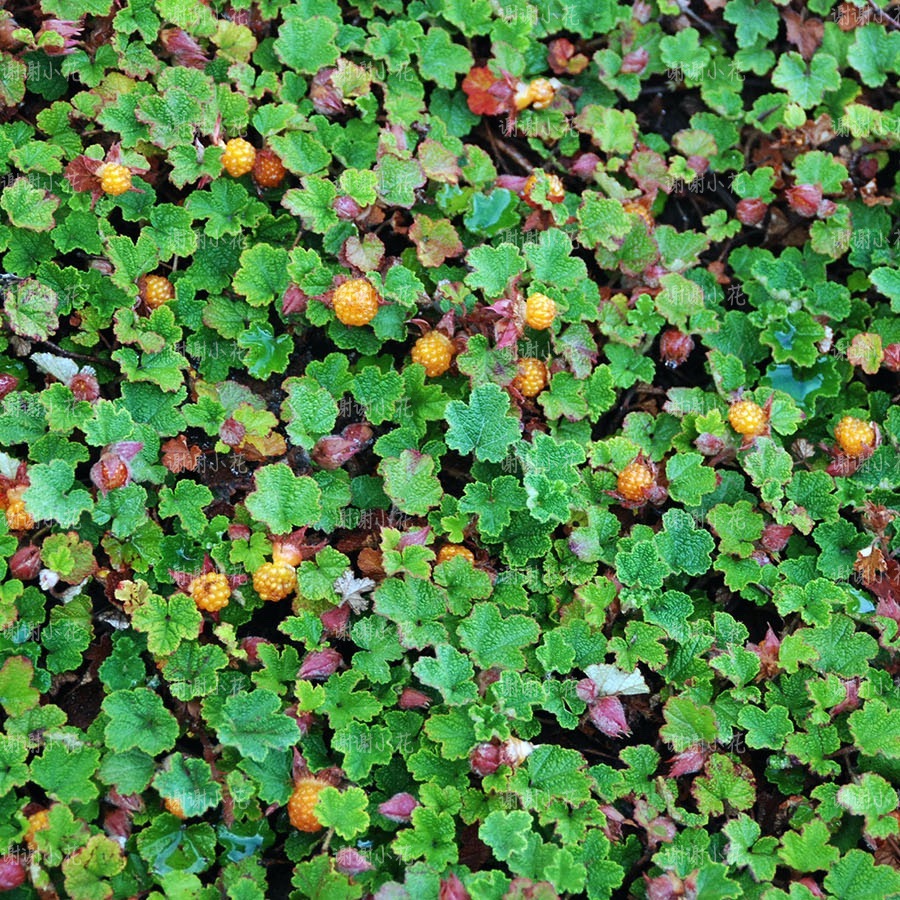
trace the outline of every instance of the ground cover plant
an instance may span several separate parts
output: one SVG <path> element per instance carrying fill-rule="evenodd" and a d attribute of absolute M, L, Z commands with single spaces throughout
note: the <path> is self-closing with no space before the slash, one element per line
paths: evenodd
<path fill-rule="evenodd" d="M 897 222 L 900 14 L 872 3 L 617 0 L 365 0 L 353 6 L 328 0 L 37 0 L 0 9 L 0 509 L 0 889 L 20 898 L 499 898 L 861 900 L 900 897 L 899 512 L 900 259 Z"/>

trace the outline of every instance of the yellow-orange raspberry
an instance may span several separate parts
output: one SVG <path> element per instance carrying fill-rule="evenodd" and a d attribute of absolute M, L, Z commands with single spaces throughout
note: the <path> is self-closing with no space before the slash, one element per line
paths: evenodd
<path fill-rule="evenodd" d="M 7 506 L 5 512 L 9 531 L 25 531 L 34 527 L 34 519 L 27 509 L 22 496 L 28 486 L 21 485 L 11 489 L 7 493 Z"/>
<path fill-rule="evenodd" d="M 166 797 L 164 800 L 164 805 L 166 810 L 180 819 L 185 819 L 186 817 L 182 805 L 178 799 L 171 797 Z"/>
<path fill-rule="evenodd" d="M 529 86 L 529 91 L 531 102 L 534 108 L 539 110 L 548 107 L 552 102 L 555 96 L 555 88 L 553 84 L 549 79 L 543 78 L 539 78 L 532 81 Z"/>
<path fill-rule="evenodd" d="M 518 373 L 513 380 L 513 385 L 523 396 L 531 398 L 537 396 L 548 385 L 548 372 L 547 367 L 542 360 L 535 358 L 520 358 L 517 364 Z"/>
<path fill-rule="evenodd" d="M 242 138 L 235 138 L 228 141 L 221 159 L 222 165 L 231 177 L 240 177 L 250 172 L 253 168 L 256 158 L 256 152 L 252 145 Z"/>
<path fill-rule="evenodd" d="M 633 502 L 640 502 L 646 500 L 646 492 L 654 484 L 655 480 L 651 467 L 644 463 L 636 460 L 626 466 L 619 474 L 617 480 L 617 492 L 627 500 Z"/>
<path fill-rule="evenodd" d="M 272 150 L 265 148 L 256 154 L 256 158 L 252 170 L 252 177 L 256 184 L 264 188 L 274 188 L 280 185 L 286 174 L 286 169 L 281 160 Z"/>
<path fill-rule="evenodd" d="M 291 824 L 300 831 L 311 833 L 321 830 L 323 826 L 316 816 L 314 811 L 319 795 L 324 788 L 329 786 L 327 783 L 311 777 L 298 779 L 288 803 L 288 813 Z"/>
<path fill-rule="evenodd" d="M 208 612 L 214 612 L 222 609 L 228 604 L 231 594 L 231 588 L 227 578 L 223 573 L 209 572 L 192 580 L 189 588 L 189 592 L 197 607 Z"/>
<path fill-rule="evenodd" d="M 107 194 L 117 196 L 124 194 L 132 188 L 132 176 L 129 168 L 117 163 L 106 163 L 97 170 L 97 174 L 100 178 L 101 189 Z"/>
<path fill-rule="evenodd" d="M 469 549 L 462 545 L 452 544 L 446 544 L 440 548 L 437 558 L 437 564 L 446 562 L 454 557 L 461 556 L 473 564 L 475 560 L 474 555 Z"/>
<path fill-rule="evenodd" d="M 26 844 L 31 851 L 37 851 L 38 847 L 35 837 L 38 832 L 46 830 L 50 828 L 49 813 L 45 808 L 34 813 L 27 818 L 28 826 L 24 838 Z"/>
<path fill-rule="evenodd" d="M 156 275 L 146 275 L 139 280 L 140 295 L 150 309 L 157 309 L 174 297 L 174 287 L 167 277 Z"/>
<path fill-rule="evenodd" d="M 264 601 L 276 602 L 284 599 L 296 590 L 297 584 L 296 570 L 291 566 L 285 563 L 276 563 L 270 562 L 262 565 L 253 575 L 253 585 L 255 590 Z"/>
<path fill-rule="evenodd" d="M 635 214 L 639 216 L 645 223 L 650 230 L 654 227 L 654 221 L 650 212 L 643 204 L 632 201 L 628 201 L 623 204 L 623 208 L 626 213 Z"/>
<path fill-rule="evenodd" d="M 768 418 L 766 412 L 757 404 L 750 400 L 740 400 L 732 405 L 728 414 L 729 423 L 736 432 L 746 437 L 755 437 L 764 433 L 767 427 Z"/>
<path fill-rule="evenodd" d="M 560 178 L 554 174 L 546 174 L 547 187 L 546 190 L 546 196 L 549 201 L 553 203 L 561 203 L 565 198 L 565 188 Z M 535 172 L 530 175 L 526 181 L 523 191 L 523 194 L 527 202 L 531 201 L 533 192 L 538 180 L 538 174 Z"/>
<path fill-rule="evenodd" d="M 553 299 L 541 293 L 535 293 L 527 298 L 525 309 L 525 324 L 536 330 L 543 330 L 548 328 L 553 324 L 556 314 L 556 305 Z"/>
<path fill-rule="evenodd" d="M 416 342 L 411 352 L 412 361 L 424 366 L 427 376 L 434 377 L 442 375 L 449 369 L 453 356 L 453 343 L 447 336 L 437 331 L 431 331 L 419 338 Z"/>
<path fill-rule="evenodd" d="M 865 450 L 869 450 L 874 446 L 876 439 L 876 433 L 872 424 L 863 420 L 849 416 L 844 416 L 835 428 L 835 437 L 841 449 L 849 456 L 857 456 Z"/>
<path fill-rule="evenodd" d="M 378 311 L 378 295 L 372 284 L 365 279 L 352 279 L 340 285 L 334 293 L 333 304 L 337 319 L 344 324 L 350 326 L 361 326 L 366 325 L 374 318 Z"/>

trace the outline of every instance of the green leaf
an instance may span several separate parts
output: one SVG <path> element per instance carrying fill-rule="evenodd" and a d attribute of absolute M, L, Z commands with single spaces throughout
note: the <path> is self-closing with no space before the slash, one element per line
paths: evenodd
<path fill-rule="evenodd" d="M 201 816 L 205 811 L 218 805 L 222 798 L 221 787 L 213 780 L 211 766 L 204 760 L 186 756 L 179 752 L 168 757 L 153 781 L 154 788 L 164 797 L 173 799 L 179 802 L 186 817 Z"/>
<path fill-rule="evenodd" d="M 9 716 L 17 716 L 37 705 L 40 699 L 40 692 L 33 684 L 34 668 L 31 660 L 21 656 L 14 656 L 7 659 L 0 670 L 0 703 Z"/>
<path fill-rule="evenodd" d="M 682 572 L 695 576 L 705 574 L 711 566 L 711 553 L 715 545 L 713 539 L 705 529 L 695 527 L 693 517 L 682 510 L 673 509 L 666 512 L 663 518 L 664 530 L 658 533 L 654 539 L 660 556 L 674 572 Z"/>
<path fill-rule="evenodd" d="M 456 649 L 445 644 L 441 644 L 435 650 L 436 658 L 422 657 L 413 667 L 413 671 L 417 678 L 424 684 L 438 689 L 448 705 L 459 705 L 476 701 L 478 696 L 474 681 L 475 674 L 471 662 Z"/>
<path fill-rule="evenodd" d="M 450 448 L 465 454 L 474 451 L 476 457 L 482 461 L 499 462 L 506 456 L 507 449 L 519 436 L 519 426 L 516 420 L 507 415 L 510 405 L 509 396 L 496 384 L 485 384 L 477 387 L 472 391 L 469 404 L 454 400 L 447 405 L 446 417 L 450 427 L 447 433 L 447 443 Z"/>
<path fill-rule="evenodd" d="M 420 62 L 419 70 L 423 77 L 437 83 L 439 87 L 453 89 L 456 85 L 457 75 L 468 72 L 473 64 L 473 57 L 466 47 L 453 40 L 445 29 L 433 25 L 429 30 L 418 54 Z"/>
<path fill-rule="evenodd" d="M 472 270 L 465 278 L 466 284 L 473 290 L 482 290 L 487 298 L 500 297 L 510 280 L 524 270 L 525 262 L 515 245 L 503 243 L 497 248 L 484 244 L 472 248 L 467 255 L 467 263 Z"/>
<path fill-rule="evenodd" d="M 485 818 L 479 829 L 479 836 L 491 849 L 498 860 L 504 863 L 513 856 L 524 852 L 528 847 L 526 835 L 532 833 L 532 815 L 519 809 L 509 812 L 495 810 Z"/>
<path fill-rule="evenodd" d="M 8 214 L 10 221 L 15 227 L 37 232 L 50 231 L 55 225 L 54 214 L 60 202 L 58 197 L 38 187 L 33 186 L 28 178 L 18 178 L 5 188 L 0 195 L 0 207 Z"/>
<path fill-rule="evenodd" d="M 349 840 L 366 831 L 369 827 L 368 800 L 366 793 L 359 787 L 350 787 L 341 792 L 330 786 L 321 791 L 315 809 L 316 818 L 326 827 L 333 828 L 340 837 Z"/>
<path fill-rule="evenodd" d="M 848 723 L 855 744 L 863 754 L 873 757 L 883 755 L 891 759 L 900 758 L 900 710 L 891 709 L 881 700 L 876 698 L 867 700 L 862 708 L 851 713 Z"/>
<path fill-rule="evenodd" d="M 94 834 L 83 847 L 65 858 L 62 863 L 62 869 L 66 891 L 70 897 L 89 899 L 110 897 L 110 881 L 125 868 L 126 860 L 123 850 L 116 841 L 102 834 Z"/>
<path fill-rule="evenodd" d="M 440 482 L 434 473 L 435 463 L 431 456 L 412 450 L 405 450 L 396 458 L 385 458 L 378 466 L 378 472 L 383 476 L 385 493 L 391 498 L 398 509 L 411 515 L 425 516 L 429 509 L 439 504 L 444 492 Z"/>
<path fill-rule="evenodd" d="M 837 60 L 829 54 L 819 49 L 808 65 L 800 54 L 794 51 L 783 54 L 772 75 L 772 83 L 789 94 L 793 102 L 797 103 L 805 109 L 809 109 L 822 102 L 826 92 L 835 91 L 840 87 L 840 77 Z"/>
<path fill-rule="evenodd" d="M 280 60 L 286 65 L 300 73 L 314 75 L 321 69 L 334 65 L 338 58 L 340 52 L 335 41 L 338 33 L 338 25 L 333 21 L 323 16 L 314 15 L 310 17 L 304 15 L 299 8 L 294 7 L 287 10 L 274 43 L 274 50 Z"/>
<path fill-rule="evenodd" d="M 838 849 L 829 843 L 830 833 L 826 824 L 821 819 L 817 818 L 805 824 L 800 833 L 789 831 L 782 837 L 782 847 L 778 854 L 783 863 L 800 872 L 830 871 L 840 856 Z"/>
<path fill-rule="evenodd" d="M 699 453 L 686 452 L 677 454 L 669 459 L 666 465 L 666 473 L 669 483 L 669 495 L 674 500 L 689 506 L 699 505 L 703 497 L 714 490 L 716 486 L 716 473 L 711 467 L 703 465 L 704 459 Z"/>
<path fill-rule="evenodd" d="M 255 307 L 262 306 L 270 303 L 276 298 L 280 298 L 290 281 L 287 270 L 288 252 L 282 248 L 274 247 L 264 243 L 259 243 L 242 252 L 240 258 L 240 267 L 234 278 L 234 289 L 246 297 L 246 302 Z"/>
<path fill-rule="evenodd" d="M 313 525 L 321 515 L 320 499 L 322 494 L 315 481 L 309 476 L 295 476 L 288 465 L 283 462 L 265 466 L 257 470 L 254 476 L 256 489 L 247 497 L 245 504 L 248 510 L 255 518 L 268 526 L 274 534 L 283 534 L 297 527 Z"/>
<path fill-rule="evenodd" d="M 15 333 L 23 337 L 38 340 L 45 340 L 59 328 L 59 319 L 57 314 L 58 302 L 57 293 L 50 288 L 30 278 L 6 290 L 4 300 L 4 308 L 9 320 L 9 325 Z"/>
<path fill-rule="evenodd" d="M 536 643 L 540 633 L 538 623 L 526 616 L 514 615 L 503 618 L 494 604 L 484 603 L 476 606 L 469 617 L 458 628 L 461 646 L 471 650 L 473 658 L 484 670 L 495 667 L 519 669 L 526 665 L 522 650 Z"/>
<path fill-rule="evenodd" d="M 673 697 L 666 702 L 664 709 L 664 716 L 666 723 L 660 730 L 660 735 L 671 744 L 674 752 L 680 753 L 697 744 L 710 744 L 715 741 L 717 732 L 715 715 L 711 707 L 699 706 L 687 697 Z"/>
<path fill-rule="evenodd" d="M 67 747 L 61 739 L 47 744 L 42 755 L 32 762 L 32 777 L 50 796 L 64 803 L 80 802 L 85 803 L 92 801 L 98 796 L 99 790 L 97 786 L 91 779 L 100 764 L 100 750 L 84 746 Z"/>
<path fill-rule="evenodd" d="M 93 505 L 90 494 L 82 489 L 71 490 L 75 480 L 74 468 L 62 460 L 55 460 L 49 463 L 31 466 L 29 470 L 30 485 L 22 495 L 27 509 L 36 520 L 45 519 L 54 521 L 63 527 L 69 528 L 75 525 L 83 513 L 91 509 Z"/>
<path fill-rule="evenodd" d="M 857 849 L 852 849 L 830 869 L 824 879 L 825 888 L 834 896 L 846 900 L 868 900 L 875 897 L 889 897 L 900 891 L 900 873 L 887 865 L 876 865 L 871 854 Z"/>
<path fill-rule="evenodd" d="M 571 238 L 562 230 L 554 228 L 541 232 L 538 242 L 526 244 L 525 255 L 536 280 L 552 285 L 559 289 L 575 288 L 578 283 L 587 277 L 587 271 L 584 263 L 580 258 L 571 256 L 573 247 Z"/>
<path fill-rule="evenodd" d="M 459 511 L 478 515 L 478 531 L 483 535 L 495 537 L 510 523 L 512 511 L 525 509 L 527 495 L 516 478 L 510 475 L 502 475 L 487 483 L 479 481 L 471 482 L 465 486 L 463 496 L 459 502 Z"/>
<path fill-rule="evenodd" d="M 865 817 L 865 830 L 867 835 L 874 838 L 886 838 L 900 832 L 900 823 L 891 815 L 897 808 L 897 795 L 895 789 L 881 776 L 870 773 L 864 773 L 857 784 L 846 784 L 837 792 L 837 802 L 854 815 Z"/>
<path fill-rule="evenodd" d="M 202 625 L 202 615 L 192 599 L 179 593 L 166 600 L 152 593 L 144 598 L 132 614 L 132 626 L 138 631 L 147 634 L 147 649 L 157 657 L 168 656 L 175 651 L 184 641 L 196 638 Z"/>
<path fill-rule="evenodd" d="M 413 810 L 411 817 L 413 827 L 403 829 L 395 839 L 393 845 L 394 849 L 401 859 L 408 862 L 418 858 L 424 858 L 429 865 L 439 871 L 458 859 L 458 849 L 455 839 L 455 826 L 454 817 L 446 812 L 439 812 L 424 806 L 420 806 Z"/>
<path fill-rule="evenodd" d="M 165 707 L 161 697 L 147 688 L 139 687 L 132 690 L 122 690 L 111 693 L 103 700 L 102 709 L 110 717 L 105 729 L 105 739 L 109 748 L 119 753 L 137 748 L 153 756 L 173 747 L 179 733 L 179 727 L 175 718 Z"/>
<path fill-rule="evenodd" d="M 174 490 L 164 486 L 159 493 L 159 512 L 162 517 L 176 516 L 187 534 L 198 538 L 209 523 L 202 510 L 213 502 L 213 495 L 207 486 L 183 479 L 178 481 Z"/>
<path fill-rule="evenodd" d="M 242 755 L 258 762 L 263 762 L 270 750 L 281 750 L 293 746 L 300 737 L 300 731 L 296 721 L 281 711 L 281 702 L 277 694 L 265 689 L 258 688 L 249 692 L 231 696 L 225 701 L 220 722 L 217 726 L 217 732 L 222 743 L 236 747 Z"/>
<path fill-rule="evenodd" d="M 578 804 L 589 799 L 591 788 L 591 782 L 584 771 L 586 764 L 583 756 L 578 751 L 549 744 L 540 744 L 530 754 L 523 768 L 527 777 L 527 787 L 533 793 L 529 802 L 536 804 L 537 808 L 549 802 L 551 798 L 558 798 L 572 804 Z"/>
<path fill-rule="evenodd" d="M 275 373 L 282 373 L 286 370 L 290 360 L 290 355 L 294 349 L 294 340 L 290 334 L 281 334 L 276 337 L 270 324 L 254 323 L 238 337 L 237 344 L 248 351 L 243 360 L 250 375 L 261 380 L 267 380 Z"/>
<path fill-rule="evenodd" d="M 747 745 L 753 749 L 767 748 L 779 751 L 783 746 L 788 735 L 794 732 L 794 728 L 789 717 L 787 709 L 781 706 L 777 706 L 765 711 L 753 706 L 745 706 L 738 715 L 738 724 L 743 728 L 747 729 Z"/>

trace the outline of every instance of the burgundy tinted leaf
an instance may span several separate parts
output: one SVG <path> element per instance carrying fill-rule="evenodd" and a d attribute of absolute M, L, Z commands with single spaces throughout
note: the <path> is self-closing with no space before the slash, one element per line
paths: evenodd
<path fill-rule="evenodd" d="M 451 874 L 448 878 L 441 880 L 439 891 L 439 900 L 471 900 L 471 896 L 456 874 Z"/>
<path fill-rule="evenodd" d="M 669 762 L 670 767 L 669 776 L 673 778 L 686 774 L 691 774 L 700 771 L 704 766 L 710 751 L 701 747 L 689 747 L 688 749 L 675 755 Z"/>
<path fill-rule="evenodd" d="M 338 850 L 335 856 L 335 866 L 338 871 L 350 876 L 355 876 L 367 871 L 371 871 L 375 868 L 370 861 L 364 856 L 353 848 L 348 847 Z"/>
<path fill-rule="evenodd" d="M 805 217 L 814 217 L 817 213 L 820 204 L 823 198 L 821 186 L 809 184 L 801 184 L 790 188 L 785 192 L 789 205 L 793 211 Z"/>
<path fill-rule="evenodd" d="M 741 223 L 748 226 L 754 226 L 760 224 L 765 217 L 768 207 L 766 203 L 758 198 L 746 198 L 739 201 L 736 206 L 736 216 Z"/>
<path fill-rule="evenodd" d="M 643 47 L 626 54 L 622 61 L 620 71 L 626 74 L 640 74 L 644 72 L 649 61 L 649 53 L 647 49 Z"/>
<path fill-rule="evenodd" d="M 405 532 L 398 542 L 398 549 L 401 550 L 414 545 L 421 546 L 425 546 L 431 531 L 430 525 L 413 531 Z"/>
<path fill-rule="evenodd" d="M 291 283 L 285 291 L 282 297 L 282 312 L 284 315 L 304 313 L 306 309 L 309 297 L 296 285 Z"/>
<path fill-rule="evenodd" d="M 475 773 L 483 777 L 495 773 L 500 764 L 500 749 L 498 745 L 490 743 L 481 743 L 472 750 L 470 754 L 470 766 Z"/>
<path fill-rule="evenodd" d="M 23 581 L 28 581 L 36 579 L 42 567 L 40 549 L 32 545 L 27 545 L 20 548 L 14 553 L 9 562 L 9 571 L 13 577 Z"/>
<path fill-rule="evenodd" d="M 625 719 L 625 713 L 621 702 L 617 696 L 609 696 L 598 699 L 589 709 L 589 715 L 592 723 L 603 733 L 614 738 L 630 733 L 630 730 Z"/>
<path fill-rule="evenodd" d="M 789 525 L 785 526 L 772 523 L 764 528 L 760 541 L 762 547 L 769 552 L 779 552 L 784 549 L 789 539 L 794 532 L 794 527 Z"/>
<path fill-rule="evenodd" d="M 404 688 L 398 700 L 398 707 L 401 709 L 407 709 L 428 708 L 433 700 L 426 694 L 413 688 Z"/>
<path fill-rule="evenodd" d="M 184 67 L 202 69 L 209 63 L 209 59 L 197 42 L 179 27 L 161 29 L 160 39 L 166 51 L 172 55 L 174 62 Z"/>
<path fill-rule="evenodd" d="M 13 375 L 5 373 L 0 373 L 0 399 L 1 399 L 18 388 L 19 381 L 17 377 Z"/>
<path fill-rule="evenodd" d="M 412 795 L 406 792 L 396 794 L 386 801 L 380 804 L 378 808 L 380 814 L 394 822 L 409 822 L 414 809 L 420 805 L 419 801 Z"/>
<path fill-rule="evenodd" d="M 343 658 L 340 653 L 332 648 L 310 653 L 303 662 L 298 673 L 299 678 L 314 680 L 324 680 L 333 675 L 343 663 Z"/>
<path fill-rule="evenodd" d="M 322 613 L 320 619 L 326 632 L 335 635 L 346 635 L 351 610 L 349 604 L 344 603 L 339 606 L 334 607 Z"/>

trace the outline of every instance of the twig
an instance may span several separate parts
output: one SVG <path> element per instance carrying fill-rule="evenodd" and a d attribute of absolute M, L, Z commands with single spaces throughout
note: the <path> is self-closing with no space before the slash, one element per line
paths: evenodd
<path fill-rule="evenodd" d="M 42 345 L 50 348 L 56 353 L 68 358 L 92 362 L 108 368 L 112 367 L 112 363 L 108 360 L 104 360 L 94 356 L 72 352 L 62 348 L 48 340 L 38 342 Z"/>
<path fill-rule="evenodd" d="M 900 22 L 889 15 L 888 14 L 885 9 L 878 7 L 874 0 L 868 0 L 869 7 L 889 22 L 895 28 L 900 29 Z"/>

